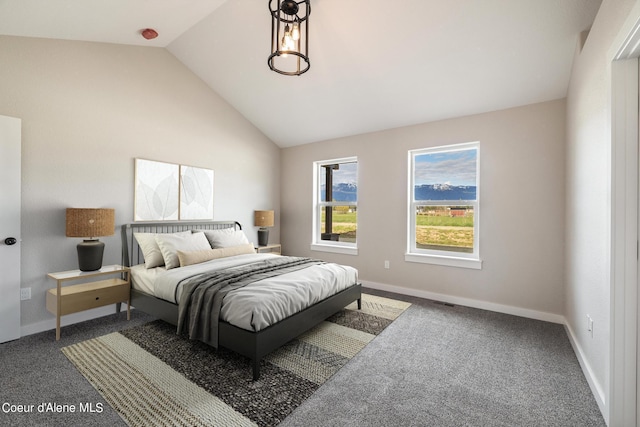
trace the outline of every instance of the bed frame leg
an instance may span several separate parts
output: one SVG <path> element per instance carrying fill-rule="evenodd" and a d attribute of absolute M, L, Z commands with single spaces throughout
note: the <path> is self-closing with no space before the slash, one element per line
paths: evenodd
<path fill-rule="evenodd" d="M 357 300 L 357 306 L 358 310 L 361 310 L 362 308 L 362 300 L 363 299 L 359 298 Z"/>
<path fill-rule="evenodd" d="M 260 375 L 260 360 L 258 359 L 253 359 L 252 361 L 253 381 L 257 381 L 259 379 Z"/>

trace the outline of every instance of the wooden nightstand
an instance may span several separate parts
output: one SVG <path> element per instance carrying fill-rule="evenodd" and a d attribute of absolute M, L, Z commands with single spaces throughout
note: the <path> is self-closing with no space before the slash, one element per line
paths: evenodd
<path fill-rule="evenodd" d="M 47 276 L 57 281 L 57 287 L 48 290 L 46 296 L 46 309 L 56 316 L 56 340 L 60 340 L 60 320 L 61 316 L 111 304 L 125 302 L 127 303 L 127 320 L 130 320 L 130 268 L 119 265 L 104 266 L 99 270 L 86 272 L 78 270 L 50 273 Z M 71 285 L 63 286 L 64 281 L 84 281 Z M 99 280 L 87 280 L 109 275 L 118 276 Z"/>
<path fill-rule="evenodd" d="M 255 246 L 256 252 L 259 253 L 271 253 L 281 255 L 281 245 L 279 244 L 268 244 L 270 245 L 260 246 Z"/>

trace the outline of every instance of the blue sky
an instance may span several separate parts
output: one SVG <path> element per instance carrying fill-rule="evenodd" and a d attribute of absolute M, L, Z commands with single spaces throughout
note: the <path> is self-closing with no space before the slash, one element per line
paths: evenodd
<path fill-rule="evenodd" d="M 476 182 L 477 148 L 464 150 L 423 154 L 415 157 L 415 185 L 434 184 L 446 184 L 461 186 L 475 186 Z"/>

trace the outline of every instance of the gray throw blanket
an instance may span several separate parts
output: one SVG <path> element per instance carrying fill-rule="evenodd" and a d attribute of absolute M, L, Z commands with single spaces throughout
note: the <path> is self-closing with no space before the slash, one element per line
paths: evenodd
<path fill-rule="evenodd" d="M 184 281 L 179 306 L 177 333 L 188 332 L 189 338 L 202 341 L 216 348 L 218 347 L 218 326 L 222 302 L 227 293 L 256 281 L 298 270 L 323 263 L 323 261 L 307 258 L 282 256 L 271 258 L 244 266 L 200 274 Z"/>

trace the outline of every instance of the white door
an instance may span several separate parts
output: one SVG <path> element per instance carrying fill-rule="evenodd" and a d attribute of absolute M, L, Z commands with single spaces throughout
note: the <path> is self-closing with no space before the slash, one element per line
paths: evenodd
<path fill-rule="evenodd" d="M 0 279 L 0 339 L 0 343 L 20 338 L 20 242 L 21 184 L 21 120 L 12 117 L 0 116 Z"/>

